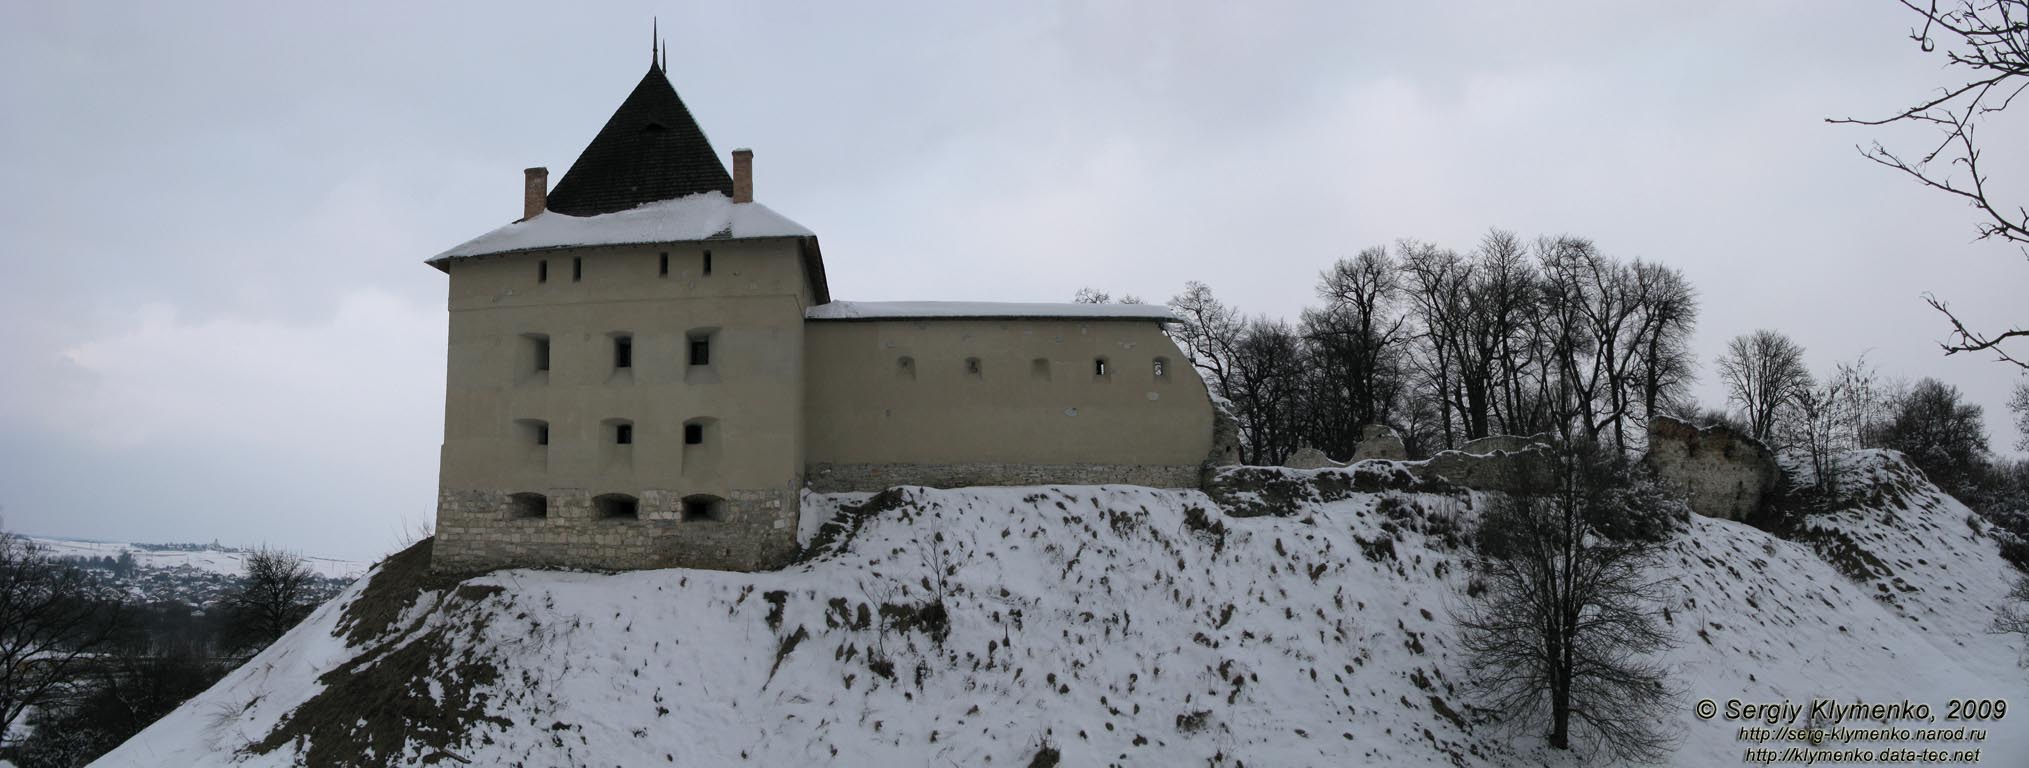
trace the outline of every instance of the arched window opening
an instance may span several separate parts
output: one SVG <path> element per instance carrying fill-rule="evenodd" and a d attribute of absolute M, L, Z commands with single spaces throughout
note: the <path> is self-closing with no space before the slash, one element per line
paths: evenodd
<path fill-rule="evenodd" d="M 597 496 L 593 500 L 597 516 L 601 519 L 639 519 L 639 501 L 635 496 L 614 493 Z"/>
<path fill-rule="evenodd" d="M 526 492 L 511 494 L 510 499 L 510 517 L 517 519 L 537 519 L 546 518 L 548 513 L 548 504 L 546 496 L 539 493 Z"/>
<path fill-rule="evenodd" d="M 722 498 L 705 494 L 699 494 L 684 497 L 681 502 L 681 521 L 688 522 L 710 521 L 715 522 L 725 520 L 725 502 Z"/>

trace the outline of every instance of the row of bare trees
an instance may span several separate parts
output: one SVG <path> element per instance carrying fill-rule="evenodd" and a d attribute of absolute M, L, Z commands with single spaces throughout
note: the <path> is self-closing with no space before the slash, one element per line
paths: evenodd
<path fill-rule="evenodd" d="M 1679 406 L 1695 370 L 1688 343 L 1699 311 L 1697 293 L 1680 271 L 1648 261 L 1615 259 L 1584 238 L 1564 236 L 1526 240 L 1510 232 L 1492 229 L 1474 249 L 1463 253 L 1417 240 L 1366 249 L 1323 270 L 1316 288 L 1321 305 L 1305 309 L 1296 325 L 1263 316 L 1250 318 L 1216 298 L 1209 286 L 1194 282 L 1169 302 L 1183 321 L 1177 339 L 1217 394 L 1229 401 L 1243 433 L 1243 461 L 1272 464 L 1303 443 L 1340 457 L 1350 456 L 1363 424 L 1388 424 L 1402 434 L 1413 454 L 1445 449 L 1485 435 L 1551 432 L 1626 448 L 1640 445 L 1649 417 Z"/>

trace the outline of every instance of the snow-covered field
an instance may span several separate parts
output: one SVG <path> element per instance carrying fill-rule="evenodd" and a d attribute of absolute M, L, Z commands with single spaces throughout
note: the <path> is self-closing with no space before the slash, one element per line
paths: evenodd
<path fill-rule="evenodd" d="M 451 584 L 422 582 L 420 598 L 403 608 L 384 599 L 416 569 L 384 564 L 240 670 L 100 761 L 98 765 L 287 765 L 336 759 L 373 764 L 1023 766 L 1050 751 L 1066 765 L 1586 765 L 1590 760 L 1545 749 L 1533 733 L 1493 727 L 1471 708 L 1449 615 L 1465 582 L 1457 533 L 1474 518 L 1475 499 L 1400 493 L 1348 493 L 1296 504 L 1288 517 L 1227 518 L 1204 493 L 1107 486 L 898 491 L 885 496 L 807 496 L 813 520 L 853 511 L 816 558 L 776 573 L 669 570 L 611 574 L 510 570 Z M 1669 618 L 1680 642 L 1668 657 L 1681 692 L 1673 765 L 1741 765 L 1740 723 L 1697 718 L 1696 701 L 1803 702 L 1816 698 L 1931 704 L 1941 724 L 1948 699 L 2029 699 L 2028 679 L 2009 640 L 1982 632 L 2012 573 L 1960 503 L 1900 475 L 1893 456 L 1871 455 L 1865 477 L 1913 488 L 1813 523 L 1843 533 L 1799 544 L 1735 523 L 1695 517 L 1668 552 Z M 2029 765 L 2029 730 L 2002 720 L 1983 744 L 1907 746 L 1984 749 L 1979 765 Z M 1866 551 L 1841 570 L 1812 548 L 1836 540 Z M 924 609 L 940 594 L 944 620 Z M 1340 470 L 1289 473 L 1305 481 Z"/>
<path fill-rule="evenodd" d="M 145 568 L 171 569 L 186 566 L 209 573 L 237 575 L 242 573 L 246 552 L 224 547 L 197 549 L 166 549 L 127 543 L 44 537 L 25 536 L 52 557 L 119 558 L 122 553 L 131 553 L 137 566 Z M 305 556 L 304 563 L 316 575 L 332 578 L 355 578 L 366 572 L 371 563 Z"/>

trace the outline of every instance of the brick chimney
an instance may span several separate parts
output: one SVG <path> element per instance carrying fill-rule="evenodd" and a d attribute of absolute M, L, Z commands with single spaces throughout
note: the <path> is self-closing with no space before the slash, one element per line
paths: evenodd
<path fill-rule="evenodd" d="M 524 210 L 523 221 L 532 218 L 546 210 L 547 198 L 547 182 L 548 172 L 546 167 L 525 168 Z"/>
<path fill-rule="evenodd" d="M 753 155 L 752 149 L 740 148 L 732 151 L 733 165 L 733 203 L 753 203 L 752 159 Z"/>

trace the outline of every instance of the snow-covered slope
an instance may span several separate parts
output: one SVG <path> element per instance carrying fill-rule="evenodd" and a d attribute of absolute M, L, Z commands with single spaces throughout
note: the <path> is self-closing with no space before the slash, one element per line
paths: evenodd
<path fill-rule="evenodd" d="M 681 570 L 604 574 L 512 570 L 452 583 L 424 575 L 425 545 L 391 559 L 239 671 L 100 761 L 100 765 L 474 764 L 479 765 L 1031 765 L 1052 754 L 1065 765 L 1579 765 L 1582 759 L 1544 749 L 1535 737 L 1483 723 L 1463 686 L 1450 612 L 1464 583 L 1460 542 L 1482 499 L 1396 491 L 1356 492 L 1345 470 L 1276 471 L 1301 493 L 1275 497 L 1288 516 L 1230 518 L 1204 493 L 1112 486 L 899 491 L 805 498 L 815 518 L 829 518 L 807 563 L 761 575 Z M 1697 699 L 1921 701 L 1987 696 L 2022 701 L 2029 686 L 2007 641 L 1980 631 L 2011 573 L 1962 507 L 1878 455 L 1872 465 L 1899 490 L 1818 523 L 1846 534 L 1792 543 L 1737 523 L 1695 518 L 1669 551 L 1670 621 L 1681 642 L 1668 659 L 1683 690 L 1676 765 L 1740 765 L 1738 724 L 1694 717 Z M 1980 764 L 2029 763 L 2029 730 L 1996 726 Z M 1892 571 L 1852 580 L 1817 550 L 1860 549 Z"/>

